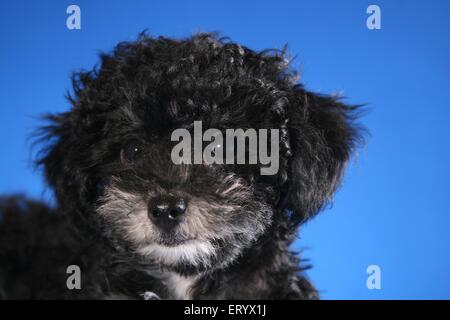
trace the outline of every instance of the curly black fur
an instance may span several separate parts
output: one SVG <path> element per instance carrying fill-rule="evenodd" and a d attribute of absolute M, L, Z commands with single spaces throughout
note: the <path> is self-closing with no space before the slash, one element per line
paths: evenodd
<path fill-rule="evenodd" d="M 257 52 L 211 34 L 199 34 L 187 39 L 179 40 L 141 35 L 136 42 L 120 43 L 111 54 L 102 54 L 100 67 L 88 72 L 79 72 L 73 76 L 74 93 L 68 97 L 73 107 L 67 112 L 48 116 L 49 125 L 42 129 L 40 141 L 46 145 L 38 162 L 43 167 L 48 184 L 56 193 L 57 205 L 54 210 L 21 197 L 3 198 L 0 202 L 0 298 L 140 298 L 144 292 L 151 292 L 163 299 L 183 298 L 202 299 L 316 299 L 317 292 L 305 277 L 298 256 L 289 250 L 299 225 L 317 213 L 328 203 L 339 184 L 345 167 L 360 139 L 359 131 L 354 122 L 357 107 L 346 105 L 333 97 L 311 93 L 297 82 L 297 74 L 290 69 L 282 51 Z M 195 120 L 202 120 L 204 128 L 274 128 L 280 130 L 280 167 L 276 176 L 259 175 L 259 165 L 174 165 L 170 160 L 170 133 L 177 128 L 190 128 Z M 165 234 L 150 223 L 145 212 L 161 195 L 189 198 L 186 219 L 174 234 Z M 66 285 L 66 267 L 74 264 L 80 266 L 82 273 L 82 290 L 67 290 Z M 121 160 L 124 148 L 137 141 L 142 149 L 138 159 L 130 164 Z M 184 256 L 176 246 L 197 241 Z M 207 253 L 198 251 L 196 245 L 204 246 Z"/>

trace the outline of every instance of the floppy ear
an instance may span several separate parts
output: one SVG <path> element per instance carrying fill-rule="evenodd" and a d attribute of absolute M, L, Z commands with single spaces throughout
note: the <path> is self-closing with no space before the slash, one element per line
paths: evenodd
<path fill-rule="evenodd" d="M 65 182 L 65 172 L 64 168 L 68 167 L 65 161 L 67 154 L 70 153 L 70 148 L 69 143 L 71 132 L 71 128 L 70 113 L 61 113 L 63 114 L 49 115 L 45 115 L 44 119 L 47 123 L 47 125 L 40 128 L 37 133 L 37 143 L 44 144 L 44 148 L 39 152 L 36 164 L 43 167 L 46 180 L 50 187 L 54 188 L 57 193 L 59 187 L 63 187 L 63 179 Z"/>
<path fill-rule="evenodd" d="M 295 226 L 313 216 L 327 204 L 340 182 L 347 163 L 357 145 L 362 141 L 358 128 L 354 123 L 358 107 L 345 105 L 333 97 L 315 94 L 307 91 L 299 85 L 294 88 L 290 96 L 288 114 L 289 119 L 287 124 L 292 155 L 288 163 L 287 182 L 283 204 L 284 208 L 290 211 L 290 222 Z"/>
<path fill-rule="evenodd" d="M 88 131 L 87 116 L 80 117 L 78 110 L 71 110 L 71 111 L 59 114 L 51 115 L 47 115 L 45 118 L 48 124 L 40 129 L 37 142 L 44 146 L 38 156 L 36 164 L 42 167 L 48 184 L 54 191 L 58 201 L 58 205 L 66 207 L 67 211 L 83 208 L 87 205 L 95 194 L 95 186 L 89 174 L 90 170 L 95 164 L 92 155 L 86 153 L 87 146 L 89 146 L 95 138 L 95 134 Z"/>
<path fill-rule="evenodd" d="M 96 164 L 95 155 L 100 152 L 97 147 L 92 153 L 87 147 L 100 140 L 104 121 L 95 112 L 99 113 L 103 111 L 100 107 L 94 108 L 95 102 L 92 98 L 96 89 L 91 87 L 95 76 L 94 72 L 80 72 L 72 75 L 73 95 L 68 93 L 67 98 L 72 107 L 69 112 L 45 115 L 44 119 L 47 125 L 40 128 L 36 133 L 35 143 L 43 146 L 37 157 L 36 164 L 43 168 L 48 185 L 53 188 L 59 205 L 71 205 L 75 208 L 80 208 L 95 195 L 95 184 L 91 179 L 89 172 Z M 93 121 L 99 118 L 98 123 Z"/>

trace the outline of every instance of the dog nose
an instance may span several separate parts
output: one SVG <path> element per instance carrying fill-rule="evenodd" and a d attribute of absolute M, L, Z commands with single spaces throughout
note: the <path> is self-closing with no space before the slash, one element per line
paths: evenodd
<path fill-rule="evenodd" d="M 155 224 L 164 229 L 171 228 L 178 224 L 181 219 L 186 211 L 187 204 L 184 198 L 175 199 L 169 198 L 161 198 L 153 200 L 153 204 L 149 210 L 149 214 L 150 218 Z"/>

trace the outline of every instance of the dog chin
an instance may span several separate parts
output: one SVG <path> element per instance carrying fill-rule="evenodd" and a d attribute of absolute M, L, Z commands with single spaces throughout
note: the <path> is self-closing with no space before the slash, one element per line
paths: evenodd
<path fill-rule="evenodd" d="M 155 242 L 159 245 L 165 247 L 175 247 L 190 243 L 197 241 L 197 239 L 193 237 L 191 238 L 168 237 L 167 237 L 164 237 Z"/>
<path fill-rule="evenodd" d="M 192 269 L 204 269 L 209 267 L 215 255 L 214 247 L 210 242 L 193 239 L 175 243 L 172 240 L 169 244 L 157 243 L 151 244 L 138 249 L 137 253 L 161 265 L 170 269 L 176 269 L 181 266 L 185 267 L 189 266 Z"/>

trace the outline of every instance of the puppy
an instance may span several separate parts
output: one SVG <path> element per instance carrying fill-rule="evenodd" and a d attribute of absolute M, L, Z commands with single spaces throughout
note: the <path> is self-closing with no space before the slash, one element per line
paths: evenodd
<path fill-rule="evenodd" d="M 41 129 L 39 141 L 44 147 L 37 162 L 43 168 L 48 185 L 55 191 L 56 205 L 53 209 L 19 196 L 2 198 L 0 202 L 0 294 L 1 298 L 132 299 L 315 299 L 319 296 L 304 274 L 305 266 L 289 248 L 295 238 L 299 226 L 320 211 L 330 200 L 341 180 L 345 166 L 362 139 L 355 121 L 357 107 L 345 105 L 336 98 L 310 92 L 298 83 L 297 74 L 290 69 L 283 51 L 257 52 L 211 34 L 199 34 L 187 39 L 153 38 L 143 34 L 136 41 L 120 43 L 111 54 L 102 54 L 100 66 L 91 71 L 77 73 L 73 77 L 73 93 L 67 97 L 73 107 L 65 113 L 47 116 L 48 125 Z M 177 162 L 172 157 L 178 141 L 172 137 L 175 130 L 191 133 L 199 120 L 203 131 L 214 128 L 214 132 L 224 133 L 229 129 L 265 129 L 276 142 L 268 151 L 277 152 L 276 171 L 271 174 L 262 174 L 265 165 L 260 162 L 196 162 L 189 157 Z M 70 265 L 79 269 L 80 284 L 75 289 L 69 285 Z M 244 153 L 244 160 L 250 159 L 251 145 Z M 223 146 L 218 143 L 211 154 Z"/>

